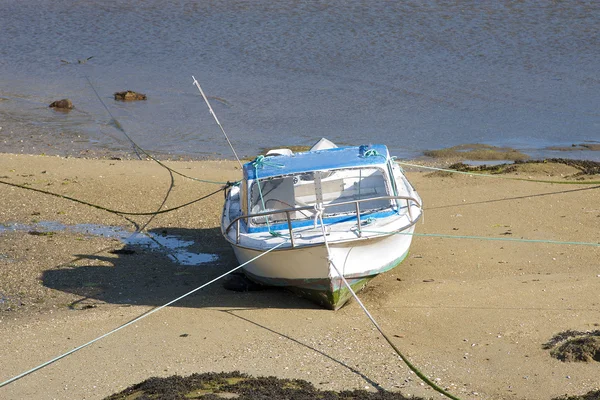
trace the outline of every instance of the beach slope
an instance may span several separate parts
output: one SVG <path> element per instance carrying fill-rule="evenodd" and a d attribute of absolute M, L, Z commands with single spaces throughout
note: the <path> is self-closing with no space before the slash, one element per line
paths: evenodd
<path fill-rule="evenodd" d="M 562 331 L 573 330 L 582 332 L 600 330 L 600 193 L 598 184 L 549 184 L 530 180 L 589 182 L 600 177 L 573 177 L 577 170 L 562 164 L 523 165 L 510 174 L 492 177 L 442 173 L 406 167 L 408 176 L 425 202 L 425 219 L 417 227 L 409 257 L 399 267 L 374 279 L 359 296 L 377 321 L 410 360 L 435 382 L 463 399 L 513 399 L 546 400 L 566 394 L 577 395 L 599 388 L 600 362 L 562 362 L 542 346 Z M 219 229 L 223 182 L 239 179 L 237 163 L 229 161 L 166 162 L 171 171 L 154 162 L 0 154 L 0 181 L 25 187 L 0 184 L 0 350 L 0 383 L 98 337 L 234 268 L 237 264 Z M 0 388 L 0 399 L 100 399 L 150 377 L 237 370 L 250 375 L 310 380 L 318 389 L 381 389 L 426 397 L 439 396 L 420 381 L 383 340 L 355 301 L 336 312 L 321 309 L 287 291 L 273 289 L 249 292 L 230 292 L 218 282 L 38 371 Z M 123 243 L 122 235 L 143 228 L 162 245 Z M 155 215 L 118 215 L 105 209 L 136 213 L 173 208 L 218 191 L 212 196 L 171 212 Z M 164 238 L 178 240 L 188 246 L 183 256 Z M 85 204 L 27 189 L 43 190 L 89 203 Z M 205 262 L 187 262 L 189 254 L 206 255 Z M 217 183 L 200 182 L 186 177 L 209 180 Z"/>

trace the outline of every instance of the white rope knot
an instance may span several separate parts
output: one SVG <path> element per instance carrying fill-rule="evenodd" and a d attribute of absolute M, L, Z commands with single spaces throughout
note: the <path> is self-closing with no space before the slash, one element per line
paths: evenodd
<path fill-rule="evenodd" d="M 322 219 L 324 212 L 325 208 L 322 203 L 316 203 L 314 206 L 315 213 L 314 220 L 314 229 L 318 228 L 317 227 L 317 221 L 320 220 L 321 220 L 322 223 Z"/>

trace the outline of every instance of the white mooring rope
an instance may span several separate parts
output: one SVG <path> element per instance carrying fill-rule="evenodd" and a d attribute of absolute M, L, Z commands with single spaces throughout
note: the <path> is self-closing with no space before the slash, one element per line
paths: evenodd
<path fill-rule="evenodd" d="M 335 264 L 331 255 L 323 220 L 323 212 L 324 208 L 322 204 L 319 204 L 314 206 L 318 213 L 316 218 L 318 218 L 321 226 L 325 246 L 327 251 L 328 261 L 335 270 L 353 297 L 376 328 L 388 343 L 412 371 L 426 384 L 436 391 L 453 400 L 461 400 L 437 385 L 433 382 L 411 363 L 399 350 L 389 338 L 382 329 L 366 308 Z"/>
<path fill-rule="evenodd" d="M 1 383 L 0 384 L 0 388 L 47 366 L 98 341 L 128 326 L 133 324 L 146 317 L 182 299 L 196 292 L 239 269 L 281 246 L 287 243 L 287 239 L 275 246 L 244 263 L 240 265 L 212 280 L 163 305 L 153 309 L 126 323 L 88 342 L 31 369 Z"/>

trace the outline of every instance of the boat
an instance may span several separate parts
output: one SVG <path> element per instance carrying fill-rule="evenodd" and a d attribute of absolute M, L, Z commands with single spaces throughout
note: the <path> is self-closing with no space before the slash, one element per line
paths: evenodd
<path fill-rule="evenodd" d="M 397 266 L 407 257 L 416 223 L 422 215 L 421 199 L 389 152 L 385 145 L 368 145 L 340 147 L 326 139 L 322 139 L 308 151 L 295 153 L 288 149 L 275 149 L 243 165 L 243 179 L 226 191 L 221 224 L 222 234 L 231 245 L 238 261 L 243 264 L 242 270 L 248 279 L 262 285 L 285 287 L 326 308 L 337 310 L 352 297 L 352 291 L 358 292 L 373 278 Z"/>

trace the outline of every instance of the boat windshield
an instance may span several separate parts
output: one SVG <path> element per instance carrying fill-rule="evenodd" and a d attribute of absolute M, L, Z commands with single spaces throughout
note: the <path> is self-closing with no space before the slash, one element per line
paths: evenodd
<path fill-rule="evenodd" d="M 374 198 L 382 196 L 388 196 L 390 193 L 386 170 L 377 167 L 340 169 L 332 171 L 318 171 L 273 177 L 252 182 L 250 189 L 250 214 L 263 212 L 312 206 L 320 202 L 326 207 L 325 216 L 331 216 L 356 213 L 356 207 L 354 203 L 336 206 L 337 203 Z M 361 213 L 376 211 L 391 207 L 393 203 L 389 200 L 374 200 L 360 202 Z M 313 218 L 314 214 L 313 210 L 301 210 L 290 213 L 290 219 L 295 220 Z M 269 216 L 269 222 L 287 221 L 286 213 L 276 213 Z M 252 218 L 252 223 L 260 225 L 266 223 L 265 216 Z"/>

